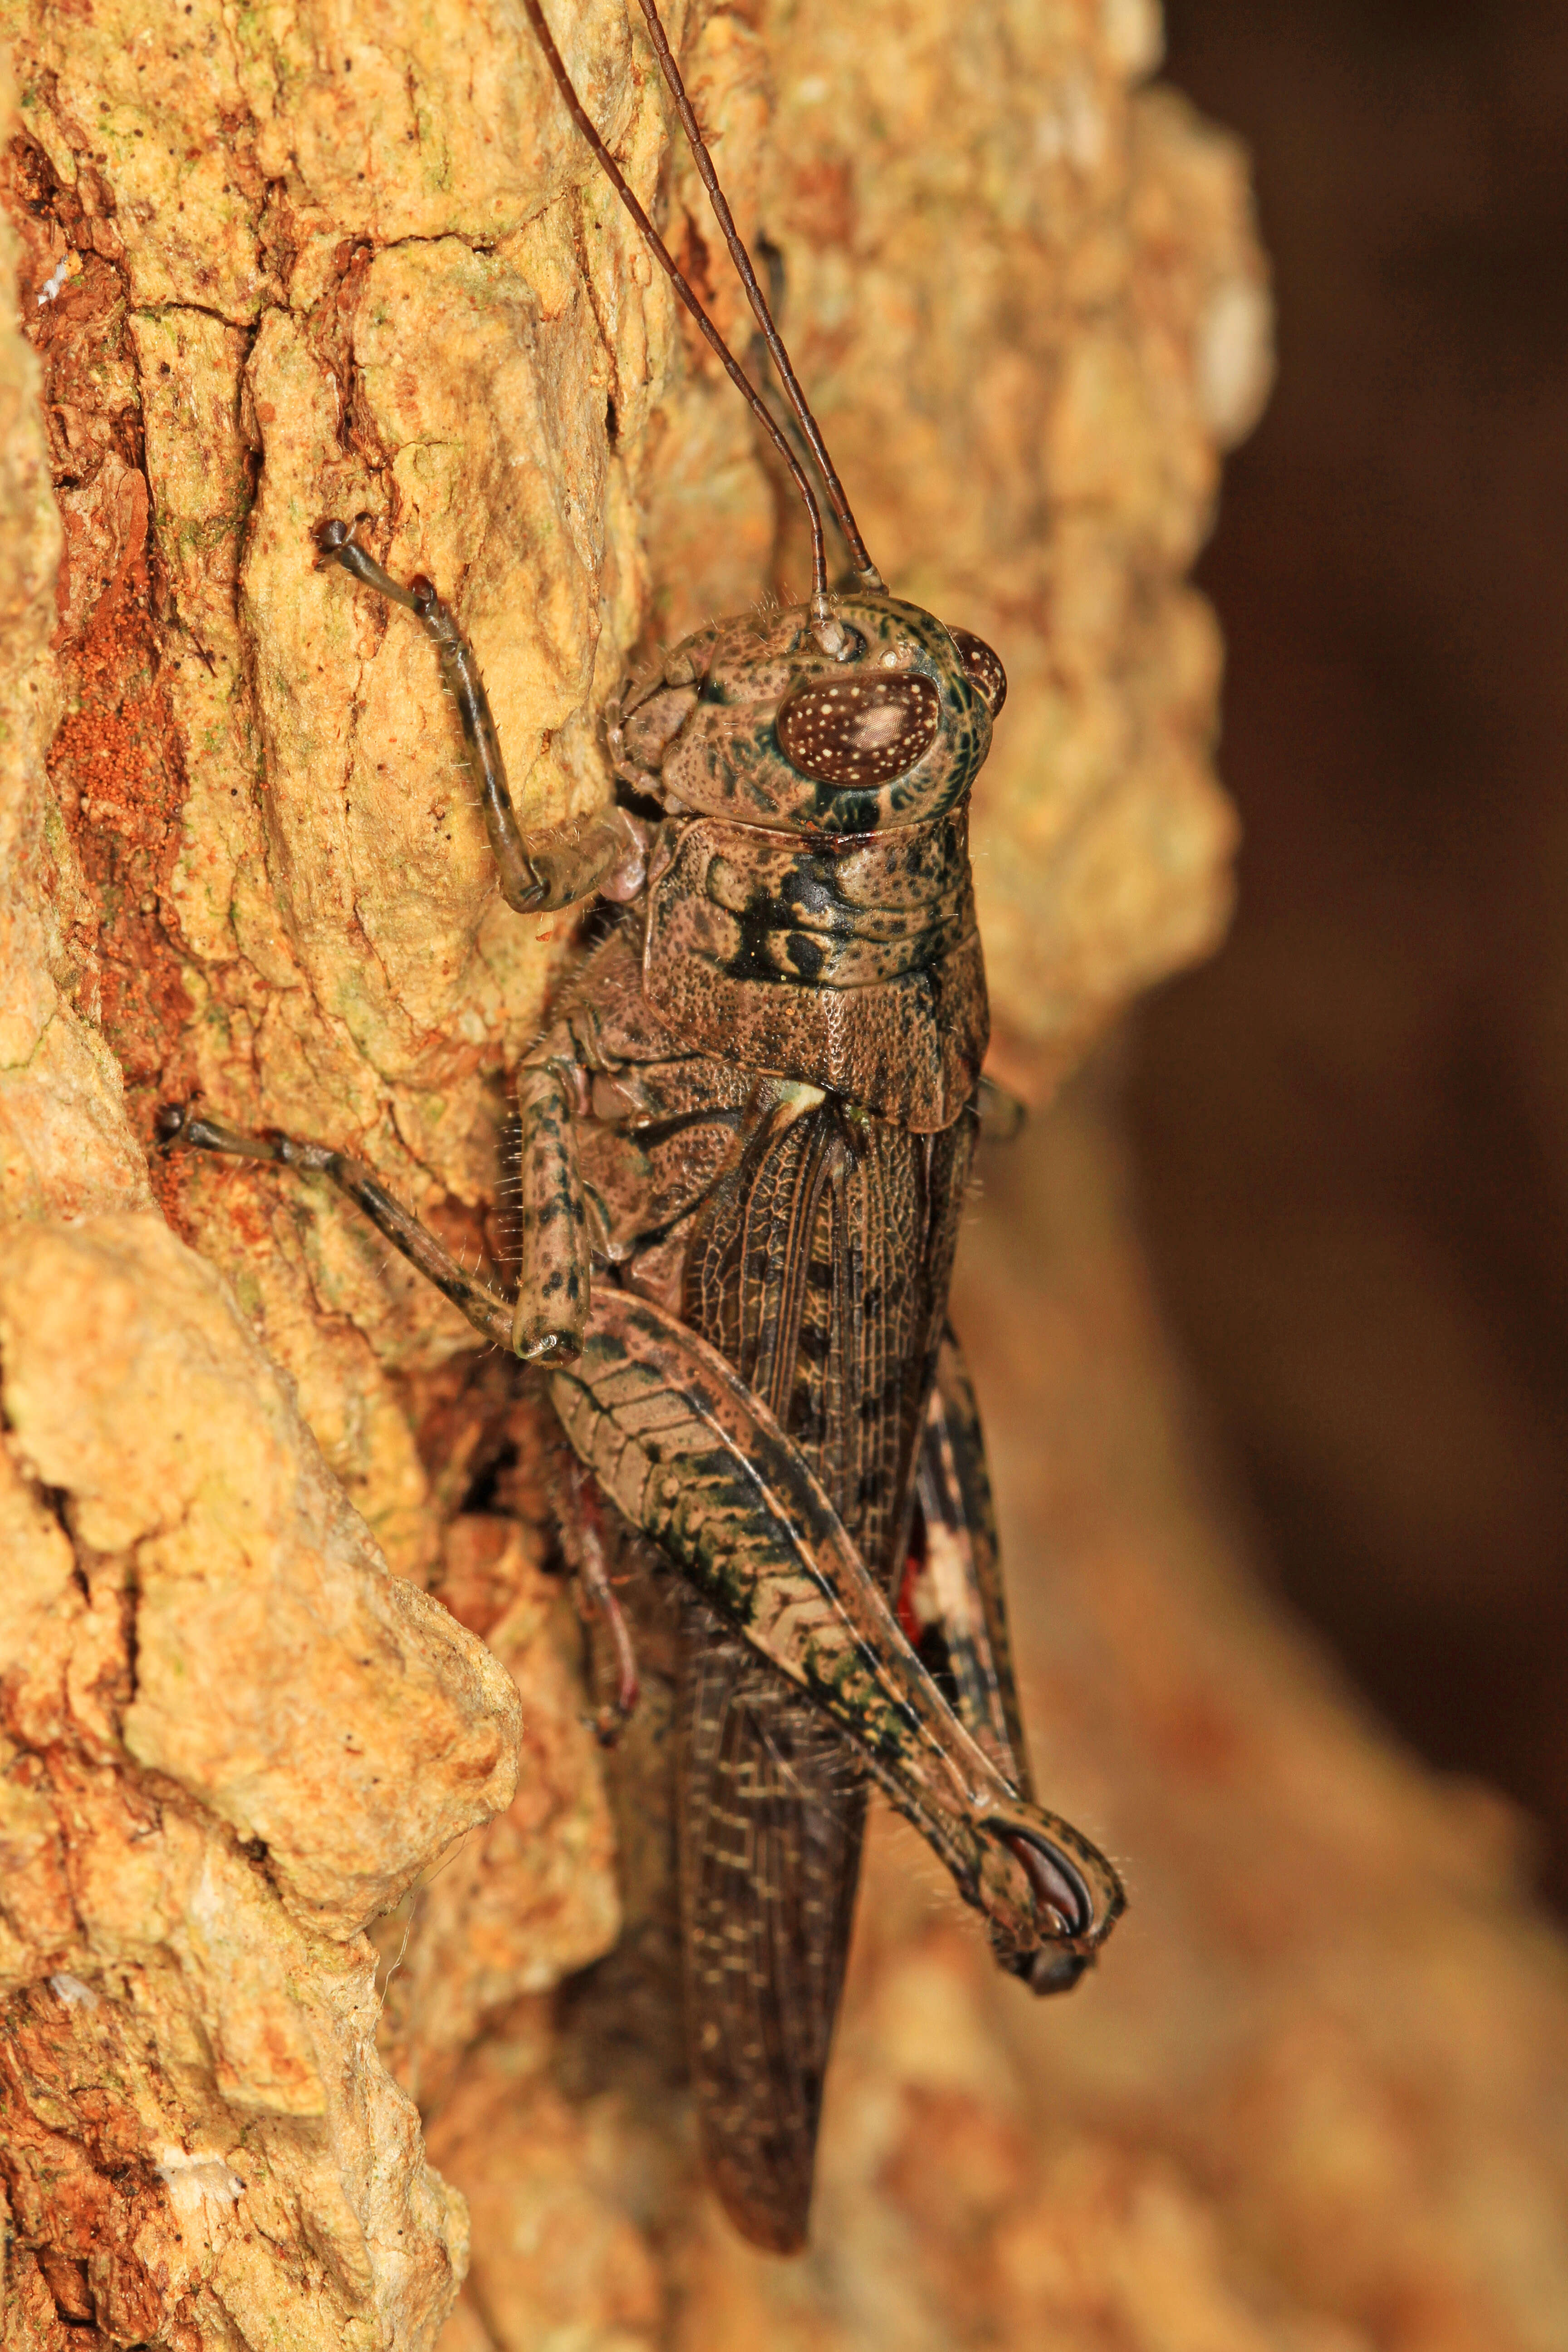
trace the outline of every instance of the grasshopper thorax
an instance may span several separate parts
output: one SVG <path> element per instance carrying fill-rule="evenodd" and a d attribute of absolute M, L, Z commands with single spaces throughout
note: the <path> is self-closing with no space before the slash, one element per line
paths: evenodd
<path fill-rule="evenodd" d="M 837 650 L 826 650 L 820 620 L 808 604 L 762 611 L 710 625 L 680 641 L 655 672 L 628 690 L 608 734 L 612 755 L 622 781 L 673 814 L 698 812 L 759 827 L 843 837 L 930 823 L 962 803 L 986 756 L 1006 685 L 1000 659 L 981 640 L 885 592 L 860 588 L 832 599 Z"/>

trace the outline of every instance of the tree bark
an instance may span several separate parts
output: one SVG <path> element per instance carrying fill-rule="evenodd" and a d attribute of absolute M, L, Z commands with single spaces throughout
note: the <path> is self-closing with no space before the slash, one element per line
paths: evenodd
<path fill-rule="evenodd" d="M 4 596 L 0 1331 L 8 1571 L 1 1599 L 0 1959 L 9 1990 L 7 2344 L 427 2346 L 919 2344 L 1545 2345 L 1547 2133 L 1517 2084 L 1521 2001 L 1553 2065 L 1564 2044 L 1559 1963 L 1507 1908 L 1490 1815 L 1440 1805 L 1367 1737 L 1221 1573 L 1173 1476 L 1128 1538 L 1110 1458 L 1175 1444 L 1102 1150 L 1068 1123 L 1062 1223 L 987 1293 L 991 1349 L 1067 1463 L 1020 1556 L 1049 1555 L 1048 1589 L 1022 1603 L 1052 1792 L 1125 1844 L 1145 1913 L 1074 2006 L 1030 2011 L 894 1832 L 882 1832 L 825 2154 L 816 2256 L 786 2271 L 741 2249 L 700 2200 L 681 2103 L 577 2077 L 552 1989 L 615 1945 L 621 1917 L 612 1815 L 560 1612 L 540 1418 L 468 1330 L 331 1196 L 270 1171 L 148 1155 L 156 1105 L 174 1095 L 350 1149 L 470 1255 L 506 1260 L 497 1193 L 509 1076 L 536 1029 L 571 927 L 506 911 L 425 640 L 310 558 L 313 523 L 362 512 L 394 572 L 431 574 L 475 639 L 527 822 L 603 799 L 602 712 L 626 667 L 703 618 L 806 585 L 801 520 L 565 118 L 520 16 L 385 5 L 252 12 L 96 0 L 12 13 L 18 93 L 7 190 L 23 328 L 0 341 L 0 584 Z M 1212 511 L 1220 447 L 1247 429 L 1268 384 L 1268 305 L 1239 152 L 1148 78 L 1159 43 L 1149 7 L 758 4 L 668 11 L 739 217 L 778 279 L 784 323 L 874 552 L 893 583 L 997 646 L 1011 697 L 975 812 L 999 1073 L 1041 1099 L 1122 1003 L 1219 935 L 1234 828 L 1209 767 L 1219 655 L 1211 615 L 1183 580 Z M 733 340 L 747 320 L 620 0 L 593 0 L 561 26 L 578 87 Z M 1074 1334 L 1061 1235 L 1084 1240 L 1110 1324 L 1105 1360 Z M 1410 2224 L 1382 2252 L 1356 2230 L 1358 2189 L 1386 2160 Z M 1468 2105 L 1512 2232 L 1479 2219 L 1451 2127 Z M 1508 2063 L 1457 2071 L 1449 1968 Z M 1438 2121 L 1366 2123 L 1396 2076 Z M 1401 2019 L 1399 2067 L 1375 2047 L 1383 1999 Z"/>

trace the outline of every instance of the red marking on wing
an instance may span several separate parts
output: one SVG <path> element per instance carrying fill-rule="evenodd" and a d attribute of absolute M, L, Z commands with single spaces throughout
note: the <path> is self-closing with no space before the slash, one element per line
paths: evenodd
<path fill-rule="evenodd" d="M 895 1613 L 901 1630 L 912 1646 L 918 1648 L 926 1629 L 921 1623 L 916 1609 L 916 1588 L 926 1565 L 927 1545 L 924 1520 L 917 1509 L 911 1527 L 909 1550 L 899 1585 L 895 1605 Z"/>

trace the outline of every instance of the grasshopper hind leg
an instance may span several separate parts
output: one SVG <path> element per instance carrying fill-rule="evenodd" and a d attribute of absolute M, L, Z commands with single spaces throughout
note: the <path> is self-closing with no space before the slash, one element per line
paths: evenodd
<path fill-rule="evenodd" d="M 950 1328 L 943 1332 L 920 1444 L 912 1548 L 899 1599 L 900 1624 L 967 1731 L 1027 1803 L 1036 1800 L 1014 1668 L 990 1477 L 976 1402 L 963 1352 Z M 1068 1824 L 1057 1823 L 1058 1836 L 1040 1844 L 1023 1837 L 1012 1848 L 1048 1905 L 1101 1912 L 1104 1936 L 1119 1916 L 1126 1899 L 1116 1875 Z M 1091 1950 L 1045 1949 L 1022 1957 L 998 1947 L 997 1959 L 1040 1995 L 1071 1990 L 1093 1958 Z"/>
<path fill-rule="evenodd" d="M 950 1328 L 943 1334 L 921 1439 L 916 1475 L 916 1508 L 911 1551 L 900 1595 L 899 1616 L 905 1631 L 965 1727 L 1023 1795 L 1033 1798 L 1033 1786 L 1013 1664 L 990 1480 L 975 1399 L 962 1351 Z"/>

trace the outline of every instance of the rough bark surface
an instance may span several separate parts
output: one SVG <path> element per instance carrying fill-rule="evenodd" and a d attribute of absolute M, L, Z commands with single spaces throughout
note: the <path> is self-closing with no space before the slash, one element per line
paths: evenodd
<path fill-rule="evenodd" d="M 1544 2222 L 1562 2158 L 1517 2084 L 1522 2050 L 1562 2066 L 1564 1993 L 1554 1957 L 1507 1918 L 1487 1824 L 1449 1823 L 1179 1542 L 1167 1581 L 1135 1542 L 1114 1574 L 1080 1526 L 1114 1527 L 1113 1478 L 1054 1492 L 1039 1528 L 1066 1598 L 1031 1620 L 1047 1786 L 1146 1863 L 1148 1928 L 1069 2010 L 1032 2011 L 892 1832 L 882 1839 L 828 2134 L 816 2252 L 791 2270 L 747 2254 L 705 2210 L 666 2050 L 631 2052 L 624 2086 L 575 2072 L 554 1989 L 616 1941 L 616 1842 L 562 1610 L 539 1411 L 448 1309 L 324 1192 L 251 1169 L 146 1159 L 156 1103 L 195 1089 L 220 1118 L 293 1128 L 364 1157 L 458 1246 L 505 1262 L 495 1202 L 509 1072 L 535 1030 L 569 929 L 506 912 L 424 640 L 310 557 L 314 521 L 365 511 L 394 571 L 430 572 L 475 638 L 526 819 L 598 802 L 602 708 L 640 651 L 806 578 L 799 520 L 560 110 L 519 11 L 79 1 L 12 5 L 17 95 L 7 197 L 23 330 L 0 328 L 0 1181 L 6 1579 L 0 1595 L 0 1962 L 10 1999 L 4 2116 L 7 2348 L 111 2343 L 475 2347 L 1009 2344 L 1544 2348 L 1562 2278 Z M 1159 37 L 1144 4 L 761 0 L 668 11 L 739 214 L 778 276 L 785 322 L 872 546 L 892 583 L 997 646 L 1012 693 L 976 808 L 979 887 L 1003 1069 L 1042 1093 L 1130 993 L 1212 942 L 1226 911 L 1232 824 L 1208 765 L 1219 649 L 1184 573 L 1208 522 L 1221 446 L 1247 428 L 1267 385 L 1267 301 L 1238 152 L 1147 79 Z M 558 11 L 577 84 L 730 331 L 744 315 L 621 0 Z M 1068 1394 L 1097 1365 L 1046 1291 L 1014 1381 L 1056 1381 L 1042 1428 L 1092 1465 L 1121 1442 L 1113 1411 L 1087 1436 Z M 1146 1385 L 1148 1346 L 1109 1275 L 1110 1362 Z M 1458 2065 L 1444 2021 L 1476 2000 L 1496 2063 Z M 1467 2172 L 1455 2134 L 1467 2098 L 1488 2164 Z M 1362 2205 L 1388 2193 L 1404 2219 L 1384 2238 Z M 1171 1446 L 1157 1412 L 1125 1441 Z"/>

